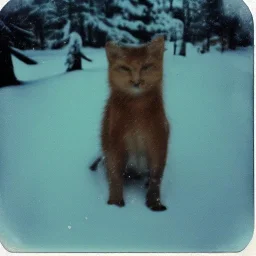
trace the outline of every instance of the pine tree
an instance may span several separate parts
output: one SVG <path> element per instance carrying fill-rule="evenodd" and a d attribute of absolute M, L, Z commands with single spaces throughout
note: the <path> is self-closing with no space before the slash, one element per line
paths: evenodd
<path fill-rule="evenodd" d="M 82 69 L 82 58 L 90 62 L 92 62 L 92 60 L 86 57 L 82 52 L 82 41 L 81 37 L 78 33 L 74 32 L 73 31 L 70 35 L 69 46 L 69 50 L 67 58 L 66 65 L 68 66 L 67 71 L 68 72 Z"/>
<path fill-rule="evenodd" d="M 84 29 L 83 25 L 85 17 L 82 15 L 85 10 L 87 6 L 82 0 L 66 0 L 62 1 L 46 0 L 33 0 L 31 7 L 31 10 L 28 14 L 29 19 L 34 25 L 35 36 L 39 43 L 41 49 L 50 48 L 56 49 L 62 47 L 68 43 L 70 32 L 76 31 L 80 33 L 84 40 Z"/>
<path fill-rule="evenodd" d="M 122 12 L 118 6 L 116 0 L 109 0 L 104 2 L 103 6 L 97 5 L 94 6 L 93 11 L 90 15 L 87 20 L 87 33 L 92 34 L 92 41 L 93 41 L 92 45 L 100 46 L 104 46 L 106 41 L 111 40 L 128 43 L 136 43 L 139 41 L 132 35 L 126 29 L 122 29 L 124 22 L 128 22 L 124 18 Z"/>
<path fill-rule="evenodd" d="M 164 34 L 168 36 L 171 29 L 174 26 L 170 11 L 170 2 L 163 0 L 147 0 L 143 1 L 133 0 L 115 0 L 108 7 L 115 11 L 115 13 L 112 18 L 113 20 L 113 25 L 117 28 L 130 34 L 135 38 L 139 40 L 139 42 L 144 43 L 149 41 L 157 34 Z"/>
<path fill-rule="evenodd" d="M 148 0 L 144 1 L 145 3 L 141 4 L 135 0 L 115 0 L 111 2 L 112 11 L 114 8 L 115 12 L 109 21 L 114 27 L 121 31 L 125 31 L 129 33 L 133 37 L 140 40 L 146 40 L 150 38 L 150 34 L 145 30 L 145 25 L 150 22 L 149 11 L 149 7 L 153 7 L 151 6 Z M 124 41 L 120 35 L 116 35 L 120 40 Z"/>
<path fill-rule="evenodd" d="M 70 24 L 70 28 L 69 33 L 76 32 L 81 35 L 83 46 L 87 45 L 94 46 L 97 42 L 97 22 L 102 19 L 102 13 L 100 13 L 100 9 L 96 2 L 91 0 L 87 1 L 79 0 L 65 0 L 59 4 L 60 14 L 58 14 Z"/>
<path fill-rule="evenodd" d="M 66 26 L 66 20 L 62 18 L 58 9 L 57 1 L 51 0 L 33 0 L 30 6 L 30 10 L 27 15 L 30 22 L 33 26 L 34 34 L 36 38 L 41 49 L 51 48 L 55 44 L 60 44 L 64 45 L 67 41 L 67 37 L 65 32 Z"/>
<path fill-rule="evenodd" d="M 155 0 L 157 1 L 153 1 L 154 5 L 151 11 L 151 17 L 152 21 L 151 25 L 146 28 L 153 34 L 163 34 L 167 36 L 169 36 L 171 30 L 176 29 L 176 24 L 172 17 L 170 10 L 170 5 L 169 1 L 161 0 Z"/>

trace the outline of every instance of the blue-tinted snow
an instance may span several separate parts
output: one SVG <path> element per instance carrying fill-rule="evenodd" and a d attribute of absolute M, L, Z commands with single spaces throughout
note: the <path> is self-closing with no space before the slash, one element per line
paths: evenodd
<path fill-rule="evenodd" d="M 187 58 L 172 55 L 172 45 L 167 45 L 165 60 L 165 85 L 164 94 L 167 112 L 172 128 L 168 160 L 163 181 L 162 198 L 168 208 L 167 212 L 158 213 L 150 211 L 145 205 L 145 188 L 129 186 L 125 190 L 126 206 L 121 209 L 106 204 L 108 192 L 104 168 L 93 174 L 88 168 L 100 149 L 99 135 L 102 112 L 108 95 L 107 78 L 107 64 L 104 50 L 83 49 L 85 54 L 93 59 L 93 63 L 83 62 L 84 70 L 65 74 L 65 62 L 67 50 L 63 51 L 28 52 L 30 56 L 39 61 L 39 65 L 29 67 L 14 58 L 17 76 L 28 83 L 24 86 L 3 88 L 0 91 L 0 143 L 1 147 L 0 180 L 0 206 L 1 240 L 8 249 L 14 251 L 50 251 L 117 252 L 121 251 L 138 252 L 187 252 L 240 251 L 250 242 L 253 230 L 253 81 L 253 68 L 252 47 L 222 54 L 213 49 L 210 54 L 199 55 L 195 48 L 189 47 Z"/>

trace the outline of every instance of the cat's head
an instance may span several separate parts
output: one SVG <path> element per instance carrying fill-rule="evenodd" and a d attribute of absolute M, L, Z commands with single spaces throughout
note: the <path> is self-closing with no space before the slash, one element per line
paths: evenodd
<path fill-rule="evenodd" d="M 158 37 L 149 43 L 142 46 L 136 47 L 119 46 L 110 41 L 106 45 L 106 52 L 109 65 L 109 83 L 112 90 L 120 91 L 127 94 L 136 96 L 141 95 L 146 92 L 153 90 L 161 89 L 163 76 L 163 65 L 164 43 L 164 37 Z"/>

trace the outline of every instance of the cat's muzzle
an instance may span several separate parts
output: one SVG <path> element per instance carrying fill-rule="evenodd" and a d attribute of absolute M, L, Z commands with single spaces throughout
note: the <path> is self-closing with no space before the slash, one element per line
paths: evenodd
<path fill-rule="evenodd" d="M 135 88 L 139 88 L 141 84 L 139 81 L 138 83 L 134 83 L 133 85 Z"/>

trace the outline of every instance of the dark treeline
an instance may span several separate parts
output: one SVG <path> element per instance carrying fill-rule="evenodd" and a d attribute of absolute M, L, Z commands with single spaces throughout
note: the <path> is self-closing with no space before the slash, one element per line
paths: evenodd
<path fill-rule="evenodd" d="M 29 3 L 21 1 L 20 8 L 12 11 L 8 7 L 8 12 L 3 9 L 0 15 L 0 19 L 8 26 L 8 24 L 19 26 L 20 28 L 31 32 L 33 36 L 31 40 L 25 40 L 17 36 L 13 41 L 14 46 L 21 49 L 57 49 L 62 47 L 69 42 L 69 36 L 72 32 L 76 32 L 82 37 L 82 46 L 103 47 L 107 40 L 116 40 L 128 43 L 141 43 L 149 41 L 156 34 L 164 34 L 167 41 L 177 41 L 176 46 L 175 54 L 186 55 L 186 43 L 189 42 L 193 44 L 200 42 L 202 46 L 200 50 L 203 53 L 210 51 L 210 46 L 219 42 L 222 51 L 229 49 L 235 50 L 237 46 L 245 46 L 252 45 L 252 38 L 248 32 L 244 31 L 240 20 L 235 16 L 229 16 L 225 14 L 222 0 L 181 0 L 181 7 L 174 6 L 174 0 L 147 0 L 143 1 L 133 0 L 63 0 L 59 1 L 49 0 L 33 0 Z"/>

